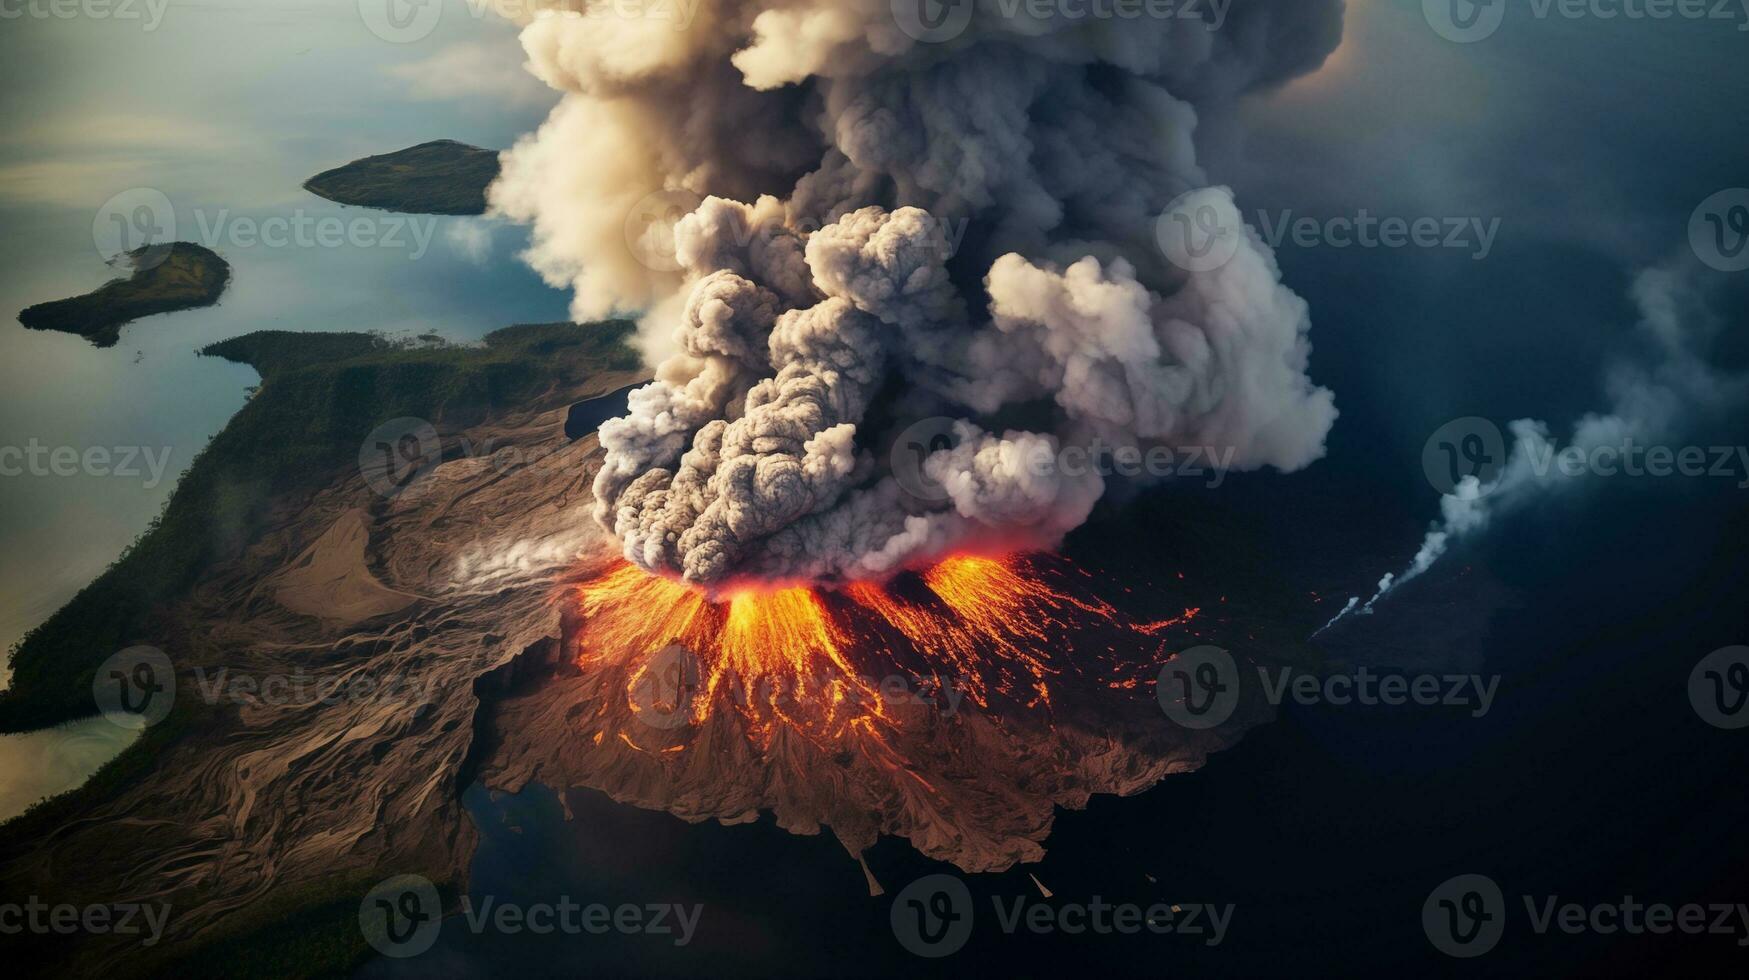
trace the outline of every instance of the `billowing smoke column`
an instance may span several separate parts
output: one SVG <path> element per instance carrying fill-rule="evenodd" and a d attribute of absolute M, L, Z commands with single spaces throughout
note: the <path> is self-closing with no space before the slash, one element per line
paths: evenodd
<path fill-rule="evenodd" d="M 1221 446 L 1236 468 L 1298 469 L 1319 457 L 1335 413 L 1331 394 L 1308 381 L 1307 309 L 1282 285 L 1271 251 L 1247 228 L 1231 261 L 1193 273 L 1170 264 L 1154 241 L 1156 220 L 1178 197 L 1225 228 L 1243 229 L 1229 191 L 1208 187 L 1191 143 L 1198 113 L 1316 67 L 1339 41 L 1342 0 L 1245 0 L 1209 5 L 1209 16 L 1097 17 L 1084 6 L 965 0 L 923 20 L 916 0 L 727 0 L 638 17 L 557 4 L 528 18 L 522 37 L 534 73 L 567 95 L 542 128 L 506 155 L 494 207 L 534 226 L 528 259 L 551 283 L 573 287 L 576 319 L 643 310 L 641 337 L 657 379 L 631 396 L 629 414 L 599 428 L 606 459 L 595 484 L 597 517 L 639 566 L 706 586 L 747 579 L 876 578 L 956 548 L 1050 546 L 1085 519 L 1106 488 L 1098 472 L 1032 464 L 1071 440 L 1138 447 Z M 942 494 L 913 494 L 894 473 L 895 442 L 910 423 L 930 416 L 958 420 L 919 465 Z"/>

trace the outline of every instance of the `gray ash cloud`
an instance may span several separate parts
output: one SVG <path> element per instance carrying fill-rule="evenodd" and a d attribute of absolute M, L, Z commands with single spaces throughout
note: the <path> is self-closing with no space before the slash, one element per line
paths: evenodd
<path fill-rule="evenodd" d="M 689 20 L 564 14 L 560 4 L 527 17 L 522 37 L 532 71 L 567 95 L 542 127 L 506 155 L 494 209 L 533 226 L 528 261 L 552 283 L 572 288 L 579 320 L 635 309 L 656 381 L 631 396 L 629 415 L 602 425 L 596 516 L 638 565 L 707 587 L 736 580 L 877 578 L 957 548 L 1050 546 L 1083 521 L 1107 488 L 1099 474 L 1022 465 L 1066 443 L 1231 447 L 1233 467 L 1296 470 L 1318 458 L 1336 413 L 1332 395 L 1307 377 L 1309 311 L 1283 284 L 1269 247 L 1245 228 L 1231 260 L 1204 272 L 1174 267 L 1154 241 L 1158 218 L 1178 199 L 1243 230 L 1232 196 L 1198 167 L 1193 137 L 1198 121 L 1248 92 L 1314 69 L 1340 40 L 1341 0 L 1235 0 L 1219 26 L 1189 18 L 1031 19 L 1026 5 L 975 2 L 963 31 L 937 44 L 907 35 L 891 1 L 701 4 Z M 942 494 L 911 493 L 893 471 L 894 441 L 912 420 L 951 417 L 954 438 L 919 463 Z"/>

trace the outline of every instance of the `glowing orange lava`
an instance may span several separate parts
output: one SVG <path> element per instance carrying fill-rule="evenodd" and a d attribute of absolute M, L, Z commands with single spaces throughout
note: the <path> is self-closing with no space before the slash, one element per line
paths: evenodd
<path fill-rule="evenodd" d="M 1200 610 L 1143 623 L 1069 583 L 1049 585 L 1043 577 L 1070 577 L 1024 557 L 954 556 L 923 571 L 885 584 L 859 581 L 836 591 L 798 587 L 736 593 L 720 600 L 622 562 L 580 586 L 579 664 L 625 666 L 638 684 L 656 653 L 677 643 L 698 660 L 698 697 L 690 706 L 695 722 L 727 698 L 739 705 L 751 732 L 769 735 L 775 722 L 819 736 L 842 736 L 849 727 L 870 733 L 877 724 L 895 723 L 892 705 L 920 691 L 943 692 L 947 685 L 982 708 L 999 699 L 1031 709 L 1052 709 L 1052 681 L 1066 670 L 1095 674 L 1105 688 L 1135 688 L 1162 659 L 1160 634 L 1194 620 Z"/>

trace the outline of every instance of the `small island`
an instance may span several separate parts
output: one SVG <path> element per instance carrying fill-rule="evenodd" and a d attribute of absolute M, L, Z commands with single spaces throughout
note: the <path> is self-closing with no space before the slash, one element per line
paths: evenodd
<path fill-rule="evenodd" d="M 302 185 L 309 191 L 337 203 L 401 212 L 449 215 L 480 215 L 486 211 L 486 189 L 499 174 L 498 152 L 450 140 L 436 140 L 386 154 L 367 157 L 314 176 Z"/>
<path fill-rule="evenodd" d="M 123 254 L 133 273 L 127 278 L 118 278 L 85 295 L 33 305 L 19 313 L 19 322 L 28 329 L 64 331 L 85 337 L 100 348 L 117 344 L 122 326 L 141 317 L 216 304 L 230 281 L 230 265 L 215 252 L 195 243 L 149 244 Z"/>

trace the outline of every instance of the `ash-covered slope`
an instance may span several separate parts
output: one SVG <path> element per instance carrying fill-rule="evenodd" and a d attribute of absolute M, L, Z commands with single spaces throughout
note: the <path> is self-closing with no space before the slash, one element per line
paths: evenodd
<path fill-rule="evenodd" d="M 542 326 L 509 330 L 482 348 L 400 347 L 360 338 L 260 335 L 226 351 L 252 359 L 264 376 L 263 387 L 184 479 L 159 525 L 19 652 L 31 669 L 21 697 L 66 694 L 51 686 L 71 674 L 91 713 L 94 665 L 36 663 L 59 649 L 80 649 L 84 621 L 126 630 L 121 646 L 146 643 L 164 651 L 175 673 L 174 710 L 88 786 L 12 821 L 0 853 L 0 889 L 54 903 L 168 902 L 173 908 L 163 941 L 151 949 L 98 937 L 25 937 L 45 950 L 40 962 L 82 973 L 155 969 L 232 937 L 335 902 L 354 920 L 361 891 L 390 870 L 411 870 L 451 882 L 465 869 L 474 838 L 457 799 L 475 739 L 476 681 L 558 633 L 558 615 L 543 589 L 455 581 L 458 556 L 475 551 L 503 556 L 502 541 L 542 540 L 549 563 L 580 547 L 576 529 L 587 526 L 587 470 L 577 462 L 590 445 L 566 440 L 562 426 L 570 404 L 638 380 L 639 371 L 611 368 L 614 327 Z M 358 457 L 374 425 L 418 407 L 428 412 L 445 460 L 386 498 Z M 307 972 L 332 972 L 364 949 L 355 927 L 326 943 L 288 943 L 314 958 Z M 312 575 L 368 601 L 309 608 Z M 236 964 L 273 965 L 259 942 L 226 952 Z M 337 355 L 326 363 L 308 356 L 313 346 Z M 182 518 L 190 507 L 207 523 Z"/>
<path fill-rule="evenodd" d="M 130 637 L 164 649 L 176 673 L 176 708 L 107 779 L 20 820 L 0 853 L 0 888 L 52 902 L 165 901 L 173 907 L 163 942 L 151 949 L 92 937 L 42 951 L 77 972 L 212 967 L 332 974 L 366 951 L 356 929 L 357 904 L 371 884 L 394 873 L 420 873 L 452 890 L 463 886 L 475 835 L 458 802 L 467 785 L 585 787 L 694 820 L 746 821 L 765 809 L 798 834 L 830 827 L 853 855 L 887 833 L 969 870 L 997 869 L 1040 856 L 1057 806 L 1080 807 L 1092 793 L 1133 793 L 1229 744 L 1267 712 L 1249 701 L 1222 728 L 1191 733 L 1164 717 L 1148 684 L 1162 656 L 1196 642 L 1241 644 L 1261 626 L 1209 614 L 1183 620 L 1183 595 L 1132 598 L 1120 620 L 1080 587 L 1058 583 L 1036 609 L 1068 623 L 1068 632 L 1007 636 L 1000 650 L 980 647 L 992 630 L 936 650 L 915 615 L 954 625 L 944 582 L 896 582 L 885 593 L 816 595 L 832 626 L 818 650 L 718 609 L 701 612 L 701 633 L 682 632 L 714 686 L 686 714 L 652 723 L 646 683 L 670 639 L 654 607 L 584 602 L 618 558 L 589 515 L 599 454 L 593 436 L 572 442 L 562 432 L 570 404 L 637 380 L 635 370 L 561 370 L 564 330 L 548 329 L 517 356 L 544 359 L 532 380 L 506 361 L 483 390 L 523 377 L 518 400 L 467 397 L 435 406 L 443 459 L 385 498 L 376 470 L 356 466 L 362 419 L 327 433 L 347 444 L 261 502 L 260 517 L 228 531 L 244 543 L 196 569 Z M 266 433 L 311 405 L 273 393 L 276 386 L 386 384 L 381 352 L 324 375 L 303 361 L 269 371 L 244 427 Z M 904 677 L 913 695 L 933 676 L 965 693 L 953 712 L 926 701 L 870 699 L 887 677 Z M 615 617 L 653 623 L 629 644 Z M 253 453 L 285 453 L 287 445 L 261 440 Z"/>

